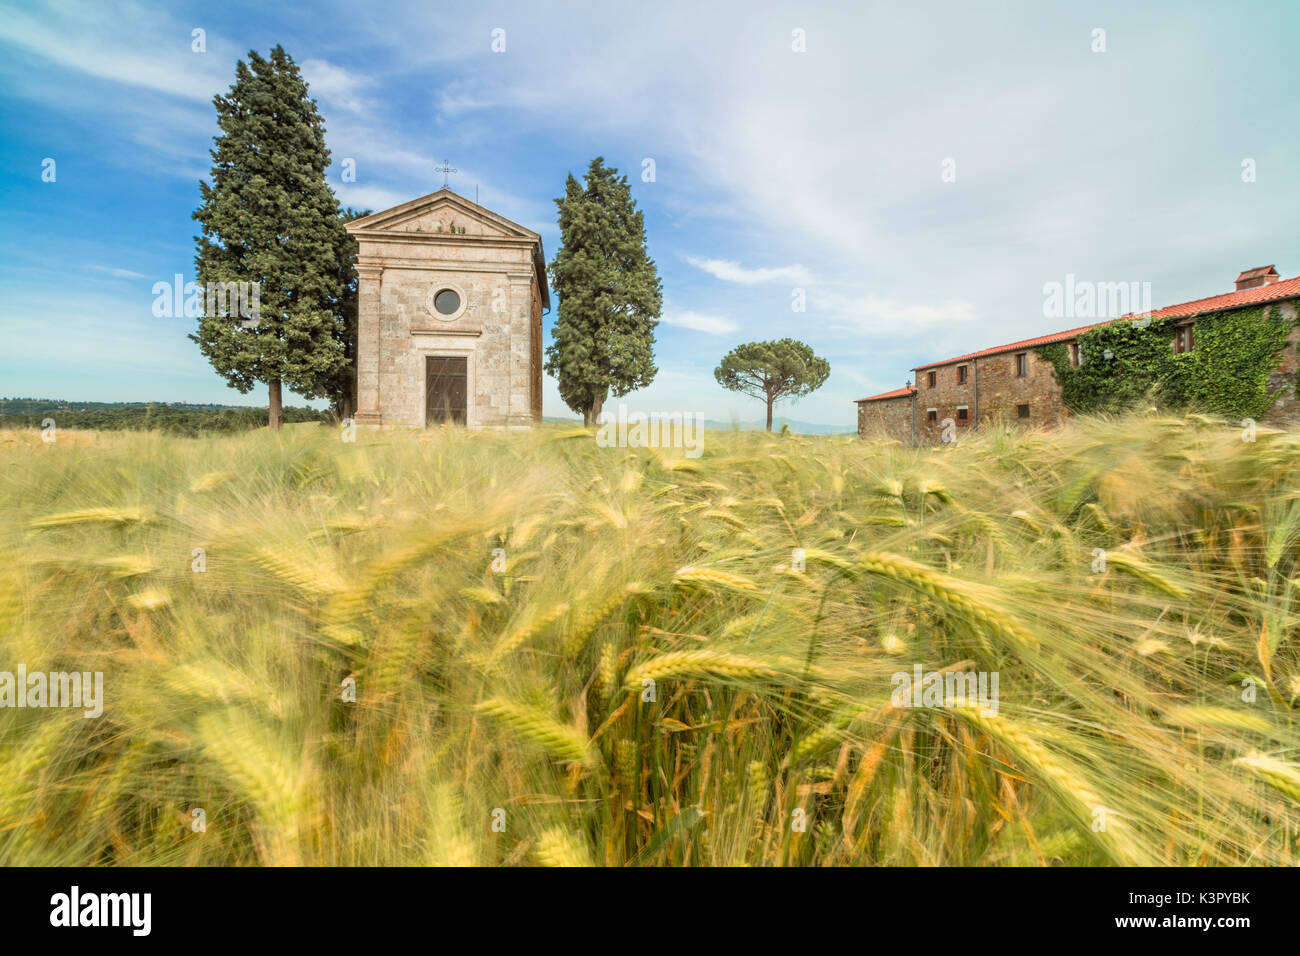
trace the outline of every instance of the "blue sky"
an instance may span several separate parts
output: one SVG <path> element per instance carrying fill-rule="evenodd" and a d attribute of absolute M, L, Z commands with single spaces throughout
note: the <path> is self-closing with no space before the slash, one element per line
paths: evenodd
<path fill-rule="evenodd" d="M 819 393 L 777 411 L 801 420 L 854 427 L 853 399 L 902 385 L 915 365 L 1062 327 L 1044 314 L 1044 284 L 1065 279 L 1151 283 L 1154 306 L 1230 291 L 1238 270 L 1275 262 L 1284 278 L 1300 274 L 1300 88 L 1294 63 L 1300 3 L 907 3 L 342 3 L 336 4 L 0 3 L 0 395 L 97 400 L 167 400 L 266 404 L 262 388 L 243 396 L 226 386 L 186 337 L 194 321 L 152 316 L 152 283 L 193 273 L 194 210 L 215 126 L 211 97 L 230 86 L 236 59 L 281 42 L 303 69 L 326 122 L 331 184 L 344 204 L 378 210 L 437 189 L 444 157 L 459 169 L 451 187 L 542 234 L 548 256 L 560 246 L 552 199 L 597 154 L 629 175 L 665 288 L 655 384 L 625 399 L 635 409 L 700 411 L 715 419 L 762 417 L 762 403 L 720 390 L 711 374 L 721 356 L 740 341 L 799 337 L 830 361 L 833 374 Z M 545 414 L 569 415 L 546 378 Z M 341 183 L 342 159 L 355 159 L 357 183 Z M 193 29 L 206 31 L 206 53 L 191 51 Z M 806 312 L 791 311 L 794 288 L 806 292 Z M 42 182 L 44 159 L 55 159 L 56 181 Z M 641 181 L 644 159 L 655 160 L 655 182 Z M 505 52 L 492 52 L 493 30 L 505 30 Z M 1252 160 L 1256 179 L 1243 183 L 1243 161 Z"/>

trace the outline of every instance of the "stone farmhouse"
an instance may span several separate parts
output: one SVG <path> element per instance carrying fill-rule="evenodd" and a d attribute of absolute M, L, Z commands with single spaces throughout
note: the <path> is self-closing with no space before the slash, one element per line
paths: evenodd
<path fill-rule="evenodd" d="M 941 443 L 946 429 L 950 440 L 986 422 L 1001 421 L 1032 426 L 1052 426 L 1068 416 L 1052 365 L 1037 354 L 1037 347 L 1058 343 L 1066 345 L 1072 365 L 1080 363 L 1078 337 L 1086 331 L 1114 320 L 1109 319 L 1076 328 L 989 348 L 914 368 L 915 384 L 857 400 L 859 437 L 888 437 L 910 444 Z M 1283 280 L 1272 265 L 1243 271 L 1235 280 L 1235 291 L 1122 318 L 1183 318 L 1169 344 L 1176 353 L 1195 349 L 1194 327 L 1198 318 L 1275 303 L 1285 317 L 1295 320 L 1300 299 L 1300 276 Z M 1300 425 L 1300 403 L 1294 387 L 1299 366 L 1300 329 L 1293 327 L 1270 380 L 1271 387 L 1284 390 L 1263 420 L 1271 425 Z"/>

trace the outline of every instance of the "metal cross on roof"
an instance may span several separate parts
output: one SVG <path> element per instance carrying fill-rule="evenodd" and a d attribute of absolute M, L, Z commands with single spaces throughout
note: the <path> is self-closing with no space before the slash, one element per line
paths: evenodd
<path fill-rule="evenodd" d="M 444 159 L 444 165 L 435 167 L 435 172 L 442 172 L 444 175 L 444 188 L 447 188 L 449 184 L 448 180 L 451 173 L 457 173 L 459 170 L 450 166 L 448 160 Z"/>

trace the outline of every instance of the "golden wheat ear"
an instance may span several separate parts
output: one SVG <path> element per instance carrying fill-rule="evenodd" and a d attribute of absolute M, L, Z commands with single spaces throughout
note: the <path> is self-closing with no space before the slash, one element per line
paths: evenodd
<path fill-rule="evenodd" d="M 29 526 L 35 530 L 91 524 L 117 525 L 118 526 L 147 523 L 154 520 L 154 514 L 150 509 L 138 507 L 128 508 L 117 508 L 101 507 L 62 512 L 31 521 Z"/>
<path fill-rule="evenodd" d="M 574 834 L 562 827 L 552 827 L 543 833 L 539 839 L 535 852 L 538 861 L 541 865 L 549 867 L 589 867 L 593 865 L 587 846 Z"/>
<path fill-rule="evenodd" d="M 561 723 L 533 707 L 501 698 L 493 698 L 480 702 L 475 708 L 478 712 L 493 718 L 505 728 L 540 747 L 557 760 L 589 764 L 593 758 L 587 738 L 572 727 Z"/>

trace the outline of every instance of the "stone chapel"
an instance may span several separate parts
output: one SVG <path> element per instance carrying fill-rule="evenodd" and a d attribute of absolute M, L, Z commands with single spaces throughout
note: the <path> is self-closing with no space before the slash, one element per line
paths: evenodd
<path fill-rule="evenodd" d="M 542 421 L 542 315 L 550 306 L 541 236 L 445 188 L 346 225 L 358 244 L 357 424 L 424 427 L 439 424 L 526 427 Z"/>

